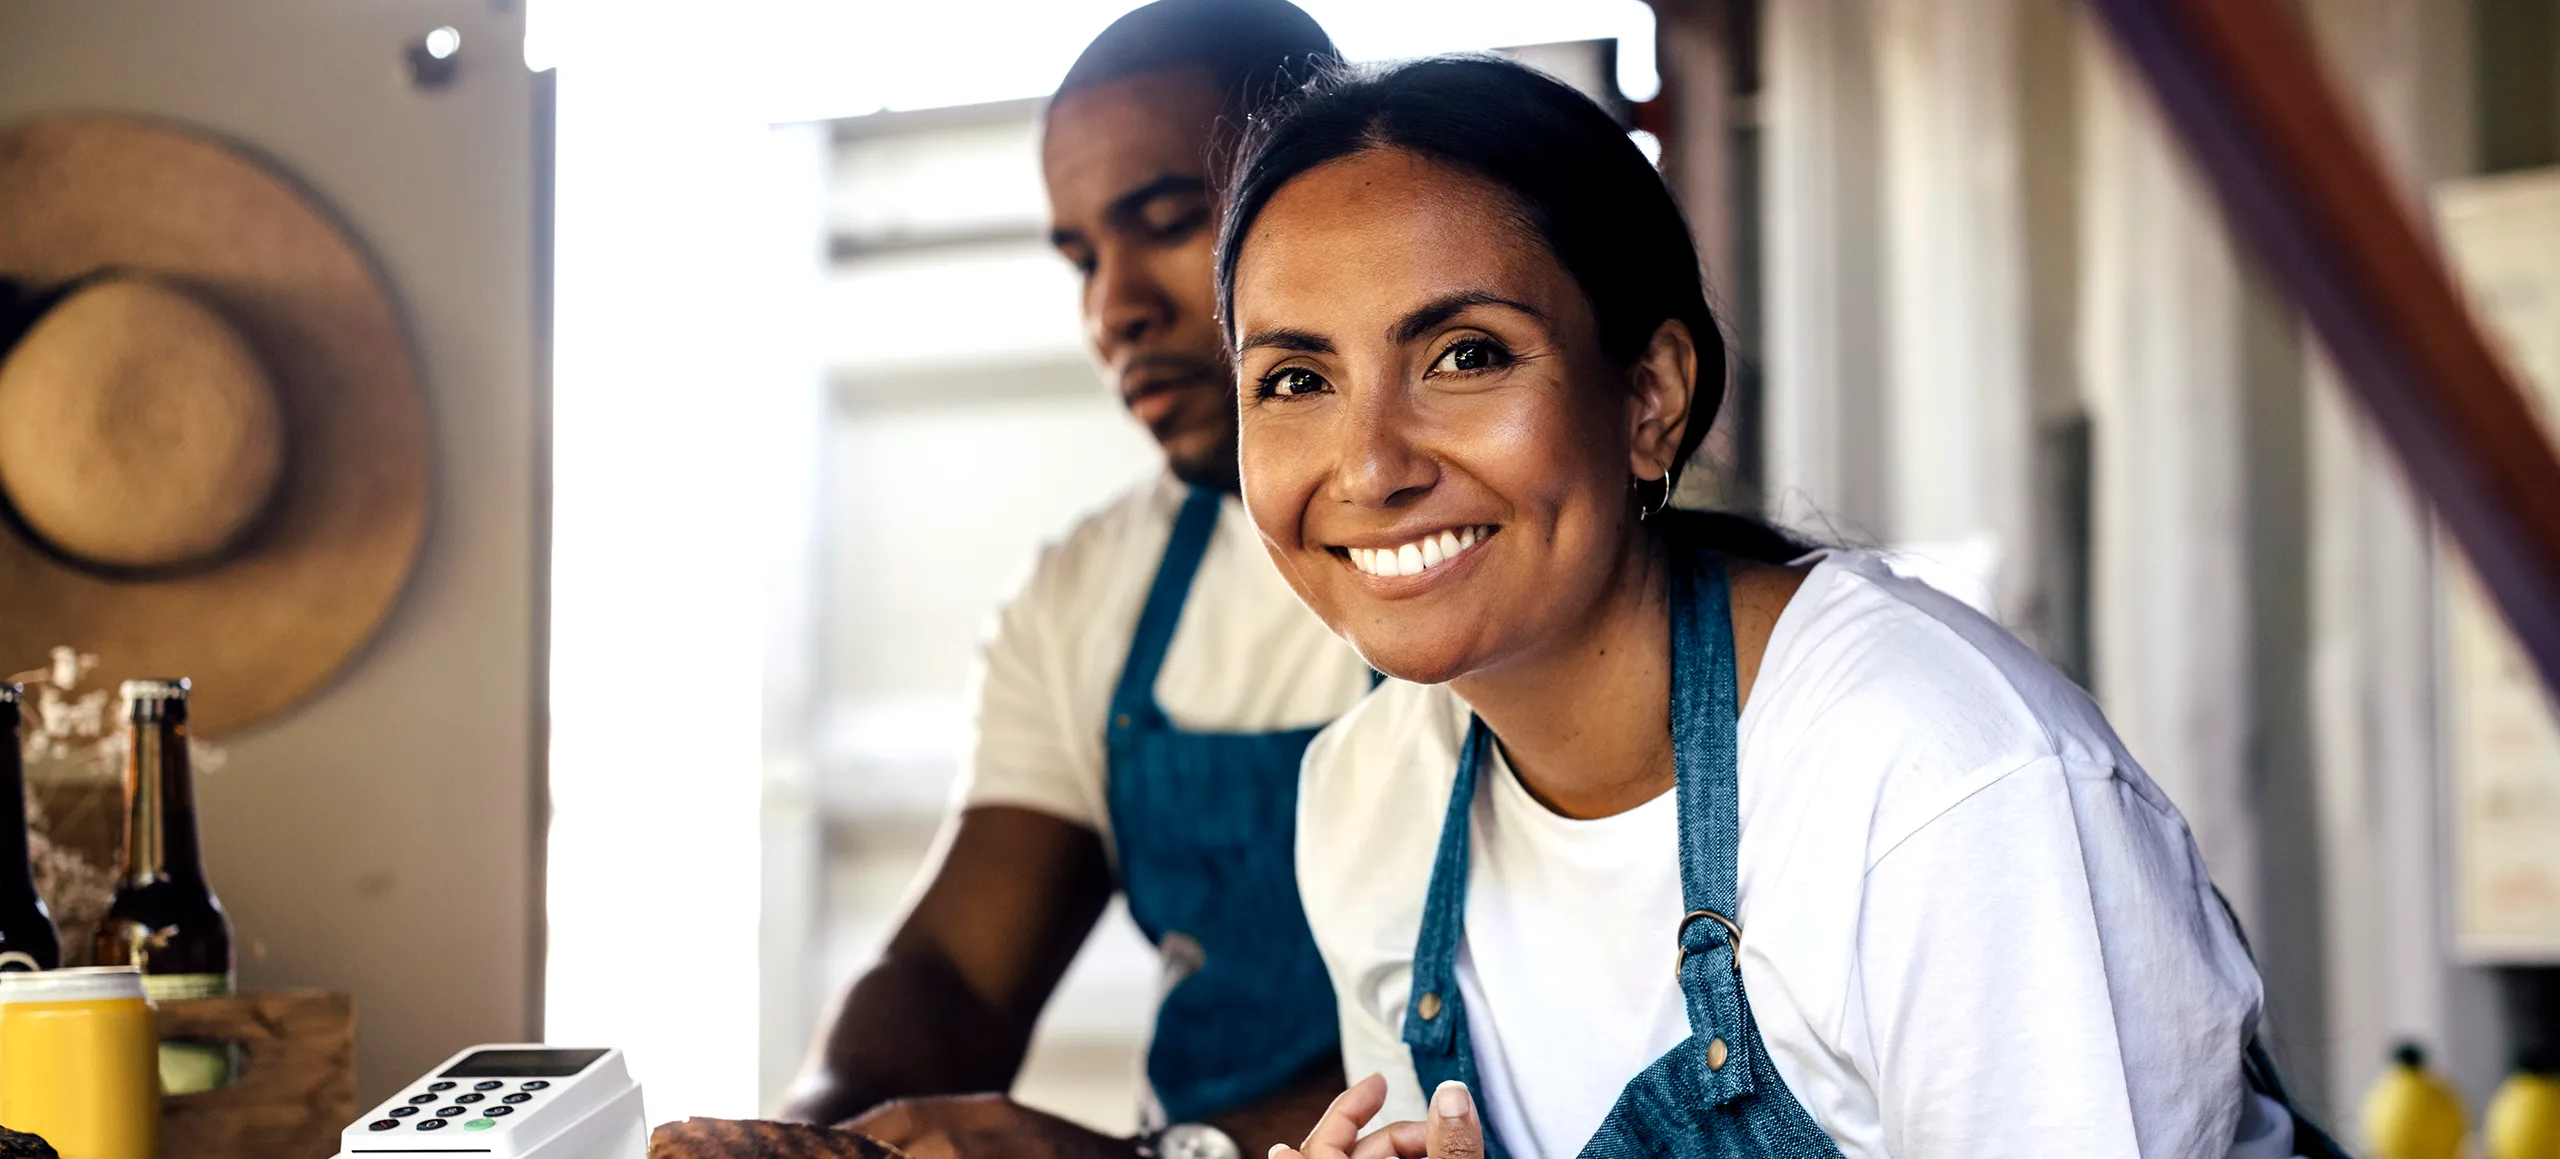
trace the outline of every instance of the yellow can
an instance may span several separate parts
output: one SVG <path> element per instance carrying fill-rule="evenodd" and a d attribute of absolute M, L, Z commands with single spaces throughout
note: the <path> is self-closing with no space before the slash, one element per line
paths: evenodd
<path fill-rule="evenodd" d="M 0 973 L 0 1126 L 41 1136 L 67 1159 L 159 1159 L 159 1110 L 157 1028 L 137 970 L 131 966 Z"/>

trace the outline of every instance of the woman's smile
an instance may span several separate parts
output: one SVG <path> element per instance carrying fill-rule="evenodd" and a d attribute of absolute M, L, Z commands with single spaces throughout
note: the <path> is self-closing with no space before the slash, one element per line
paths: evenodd
<path fill-rule="evenodd" d="M 1498 525 L 1480 524 L 1441 529 L 1416 535 L 1381 537 L 1384 542 L 1376 546 L 1341 544 L 1328 549 L 1360 574 L 1380 580 L 1409 580 L 1428 579 L 1436 583 L 1457 573 L 1457 565 L 1468 560 L 1474 552 L 1499 530 Z M 1395 595 L 1420 590 L 1421 584 L 1398 584 L 1387 589 Z"/>

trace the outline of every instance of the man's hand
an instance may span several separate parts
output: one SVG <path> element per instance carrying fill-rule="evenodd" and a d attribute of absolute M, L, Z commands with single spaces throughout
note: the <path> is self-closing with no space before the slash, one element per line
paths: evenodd
<path fill-rule="evenodd" d="M 910 1098 L 888 1103 L 842 1126 L 901 1149 L 914 1159 L 1132 1159 L 1137 1154 L 1133 1141 L 1103 1135 L 1067 1120 L 1022 1105 L 1000 1094 Z"/>
<path fill-rule="evenodd" d="M 850 1132 L 794 1123 L 696 1118 L 659 1125 L 652 1133 L 648 1147 L 648 1159 L 909 1159 L 879 1142 Z"/>
<path fill-rule="evenodd" d="M 1475 1105 L 1464 1083 L 1444 1082 L 1431 1100 L 1427 1122 L 1400 1121 L 1361 1137 L 1358 1128 L 1376 1115 L 1385 1102 L 1386 1084 L 1382 1076 L 1371 1075 L 1338 1097 L 1300 1148 L 1274 1147 L 1267 1159 L 1484 1159 L 1483 1133 Z"/>

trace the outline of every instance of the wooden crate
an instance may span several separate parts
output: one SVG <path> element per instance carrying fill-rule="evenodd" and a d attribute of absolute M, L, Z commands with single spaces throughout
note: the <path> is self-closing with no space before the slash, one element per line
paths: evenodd
<path fill-rule="evenodd" d="M 219 1090 L 164 1099 L 162 1159 L 328 1159 L 336 1154 L 339 1134 L 355 1113 L 354 1048 L 354 1003 L 351 995 L 316 991 L 287 991 L 158 1003 L 160 1037 L 230 1041 L 239 1045 L 243 1066 L 235 1082 Z"/>

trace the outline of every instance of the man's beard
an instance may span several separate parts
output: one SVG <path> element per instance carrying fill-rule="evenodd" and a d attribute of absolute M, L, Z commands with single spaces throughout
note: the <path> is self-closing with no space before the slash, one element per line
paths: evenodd
<path fill-rule="evenodd" d="M 1220 437 L 1210 444 L 1185 453 L 1167 447 L 1167 464 L 1172 473 L 1186 483 L 1232 493 L 1240 493 L 1237 429 L 1232 419 L 1224 426 Z"/>

